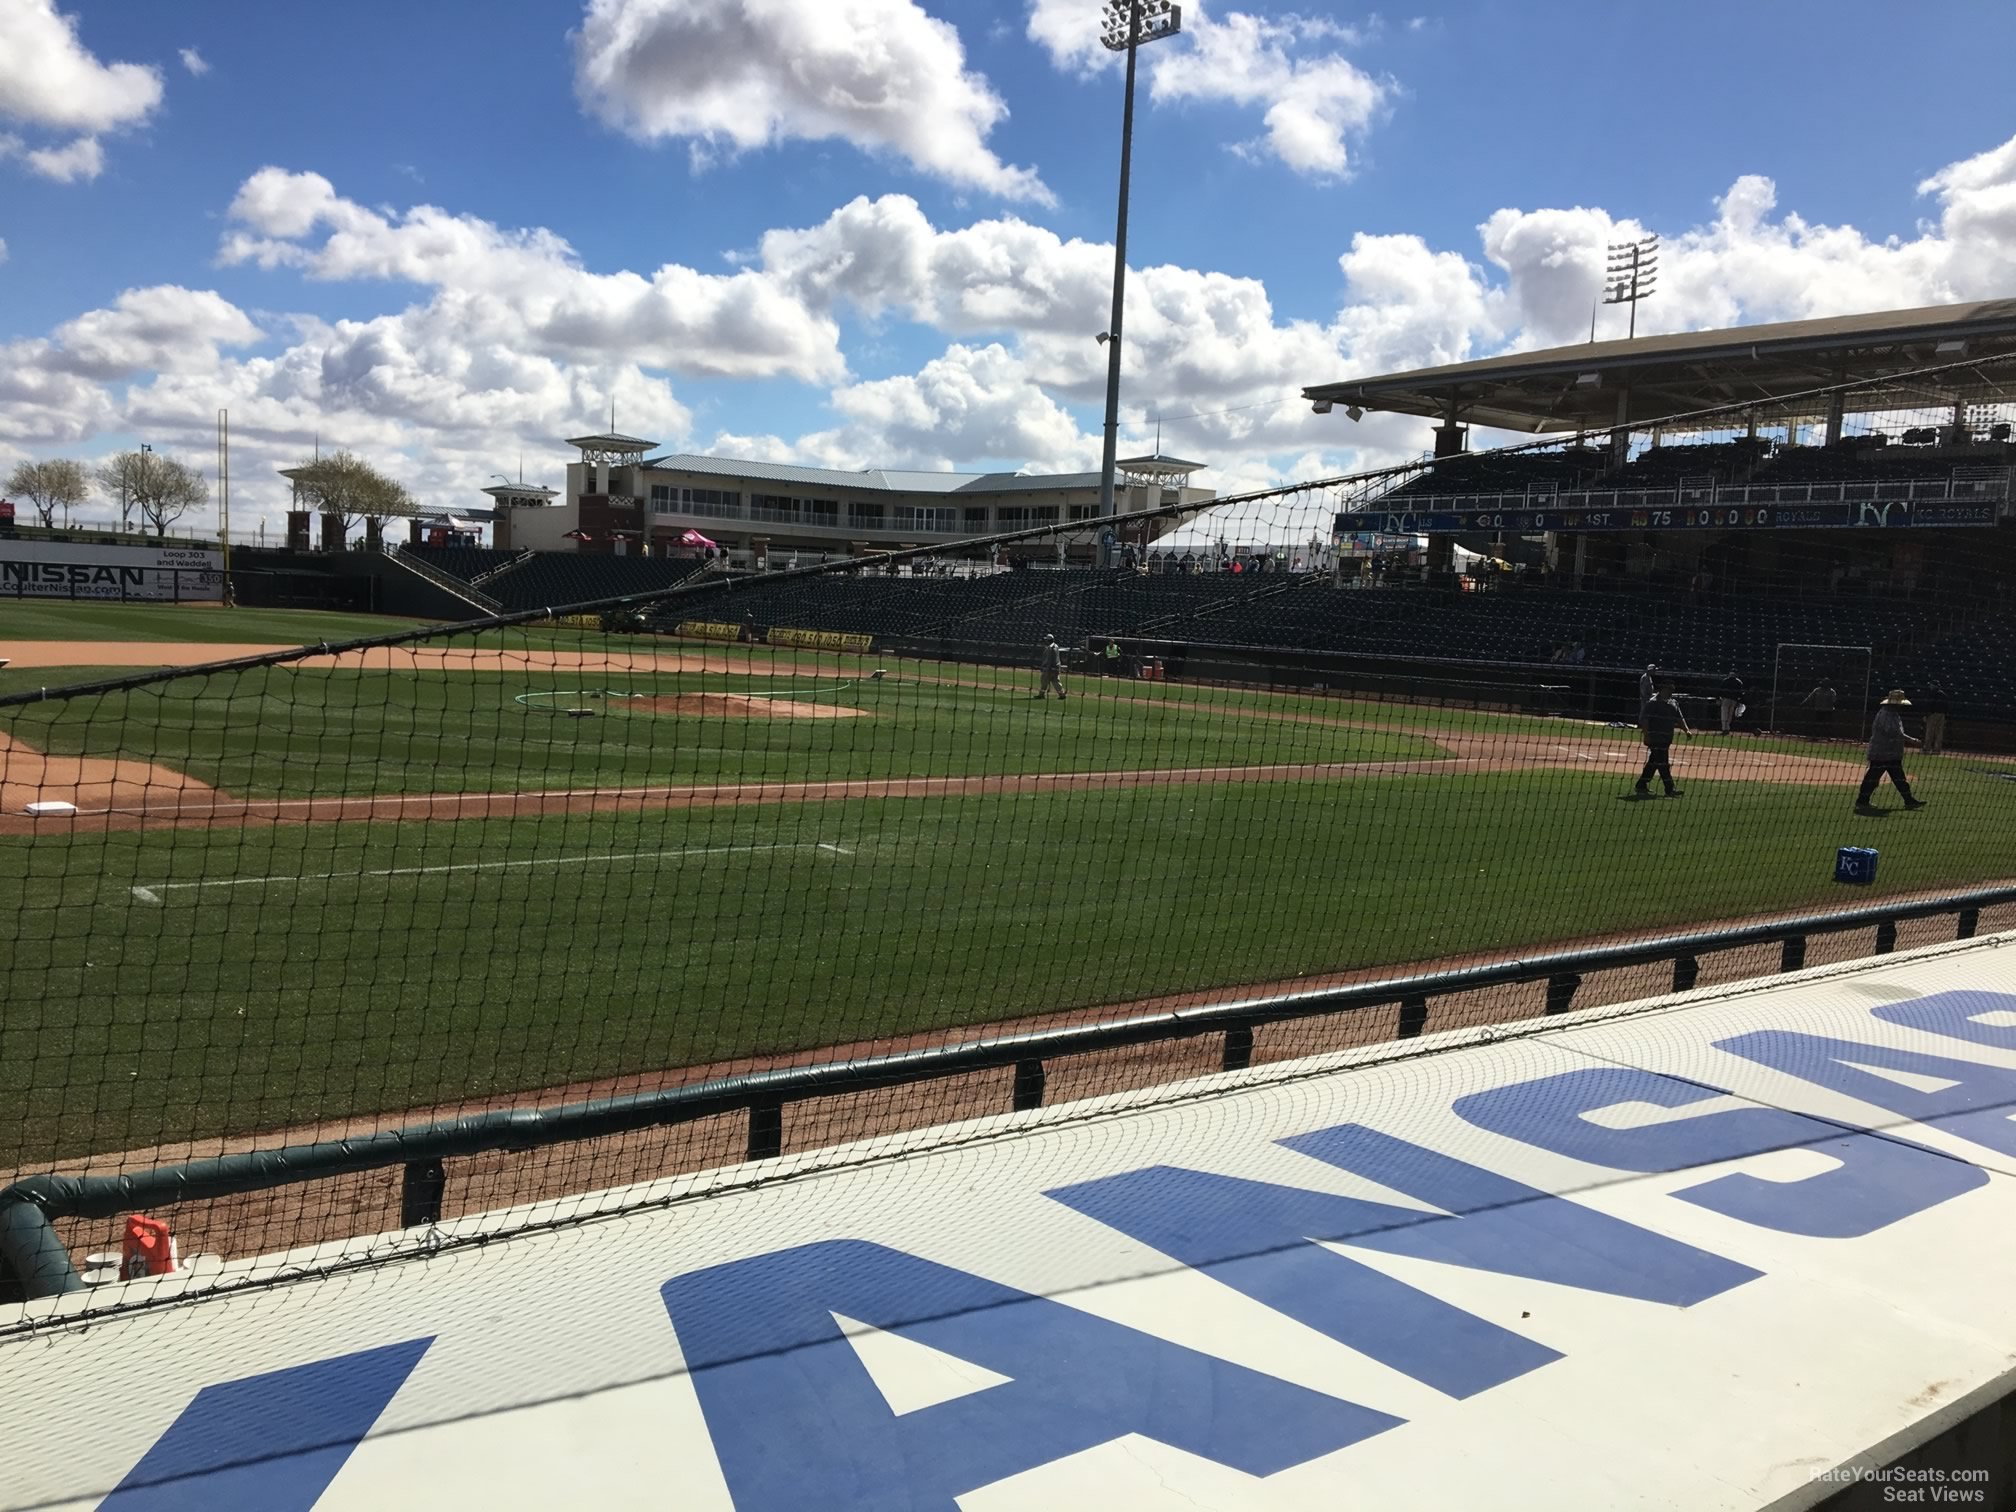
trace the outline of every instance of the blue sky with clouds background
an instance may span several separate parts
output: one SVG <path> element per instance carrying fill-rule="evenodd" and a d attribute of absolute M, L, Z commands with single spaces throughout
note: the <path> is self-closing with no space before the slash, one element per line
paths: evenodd
<path fill-rule="evenodd" d="M 209 466 L 216 410 L 233 415 L 235 505 L 276 517 L 283 491 L 271 471 L 321 444 L 350 446 L 405 478 L 428 505 L 466 504 L 498 469 L 557 477 L 562 437 L 607 419 L 676 448 L 838 465 L 1076 468 L 1096 462 L 1121 87 L 1091 0 L 531 0 L 315 7 L 115 0 L 0 0 L 0 467 L 23 456 L 93 456 L 140 438 Z M 2016 45 L 2016 7 L 1825 2 L 1624 7 L 1481 2 L 1393 13 L 1221 2 L 1185 5 L 1185 34 L 1143 51 L 1124 406 L 1128 439 L 1164 445 L 1207 462 L 1220 490 L 1390 461 L 1426 444 L 1420 421 L 1312 416 L 1294 394 L 1306 383 L 1585 337 L 1605 240 L 1654 229 L 1667 238 L 1665 277 L 1640 329 L 1694 328 L 2016 293 L 2016 123 L 2002 75 Z"/>

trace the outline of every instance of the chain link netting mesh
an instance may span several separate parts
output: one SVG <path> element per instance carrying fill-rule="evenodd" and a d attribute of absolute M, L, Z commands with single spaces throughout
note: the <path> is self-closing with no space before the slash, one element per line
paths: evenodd
<path fill-rule="evenodd" d="M 0 1006 L 0 1180 L 194 1173 L 148 1213 L 173 1221 L 181 1254 L 243 1258 L 397 1232 L 405 1225 L 545 1201 L 553 1213 L 603 1211 L 629 1183 L 732 1166 L 750 1152 L 810 1164 L 924 1127 L 1469 1024 L 1533 1019 L 1561 988 L 1544 979 L 1417 995 L 1220 1034 L 1170 1037 L 912 1081 L 872 1073 L 756 1110 L 730 1099 L 675 1121 L 385 1153 L 371 1136 L 616 1099 L 1051 1028 L 1146 1016 L 1837 906 L 1836 850 L 1878 848 L 1882 865 L 1855 904 L 2005 882 L 2016 837 L 2009 419 L 1998 409 L 1958 421 L 1932 373 L 1923 407 L 1857 409 L 1853 387 L 1791 407 L 1467 455 L 1095 523 L 1055 521 L 923 550 L 749 572 L 716 558 L 422 551 L 427 567 L 504 606 L 495 618 L 357 640 L 261 609 L 135 608 L 124 632 L 88 629 L 90 606 L 15 595 L 0 611 Z M 198 1165 L 334 1142 L 377 1152 L 314 1182 L 276 1156 L 258 1185 L 217 1194 Z M 1873 728 L 1900 700 L 1913 802 L 1854 811 Z M 118 1249 L 126 1203 L 101 1196 L 55 1230 L 80 1271 Z M 1673 968 L 1649 962 L 1571 984 L 1578 1005 L 1663 992 Z M 1777 968 L 1782 951 L 1768 942 L 1702 959 L 1703 984 Z M 1830 715 L 1788 705 L 1786 677 L 1832 683 Z M 1867 935 L 1814 938 L 1812 963 L 1868 950 Z M 1951 935 L 1951 918 L 1904 923 L 1901 945 Z"/>

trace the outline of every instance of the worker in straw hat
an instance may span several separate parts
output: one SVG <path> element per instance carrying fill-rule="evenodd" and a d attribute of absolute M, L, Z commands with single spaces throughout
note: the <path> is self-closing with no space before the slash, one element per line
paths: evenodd
<path fill-rule="evenodd" d="M 1904 747 L 1920 743 L 1904 732 L 1901 711 L 1912 706 L 1902 689 L 1892 689 L 1886 696 L 1877 710 L 1867 748 L 1868 766 L 1861 783 L 1856 802 L 1856 811 L 1864 813 L 1878 812 L 1872 802 L 1875 791 L 1884 776 L 1888 776 L 1903 800 L 1905 809 L 1914 810 L 1926 805 L 1913 794 L 1903 767 Z"/>

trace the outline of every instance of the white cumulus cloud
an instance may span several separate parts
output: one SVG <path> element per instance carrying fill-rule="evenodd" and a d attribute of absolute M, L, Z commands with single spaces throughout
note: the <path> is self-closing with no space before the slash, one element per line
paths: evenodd
<path fill-rule="evenodd" d="M 1389 100 L 1391 87 L 1363 71 L 1339 51 L 1313 51 L 1337 39 L 1339 31 L 1329 23 L 1295 16 L 1272 19 L 1234 11 L 1217 21 L 1199 7 L 1185 18 L 1194 45 L 1156 59 L 1151 75 L 1151 96 L 1158 101 L 1223 102 L 1261 109 L 1266 134 L 1241 148 L 1249 154 L 1271 156 L 1293 171 L 1317 179 L 1340 179 L 1351 171 L 1349 140 L 1368 128 Z"/>
<path fill-rule="evenodd" d="M 733 271 L 591 269 L 552 230 L 511 230 L 442 208 L 367 209 L 320 176 L 265 169 L 245 181 L 231 207 L 224 260 L 273 270 L 276 306 L 289 279 L 349 280 L 369 312 L 353 319 L 251 316 L 214 292 L 171 286 L 141 289 L 0 348 L 0 448 L 80 452 L 112 435 L 142 433 L 162 446 L 199 451 L 227 406 L 248 509 L 283 507 L 254 482 L 321 443 L 355 447 L 404 477 L 430 507 L 454 507 L 524 450 L 532 474 L 557 482 L 558 437 L 598 423 L 617 392 L 624 427 L 679 448 L 834 465 L 1091 467 L 1097 456 L 1111 249 L 1008 214 L 942 226 L 906 195 L 853 199 L 812 225 L 771 230 Z M 1130 271 L 1120 444 L 1130 452 L 1154 445 L 1210 464 L 1199 480 L 1224 491 L 1407 461 L 1427 445 L 1427 422 L 1405 416 L 1314 416 L 1298 394 L 1303 385 L 1584 339 L 1607 241 L 1656 229 L 1665 235 L 1659 291 L 1640 311 L 1641 330 L 1665 330 L 2004 296 L 2016 274 L 2016 139 L 1944 167 L 1918 184 L 1926 217 L 1905 236 L 1822 224 L 1800 217 L 1769 178 L 1747 174 L 1704 203 L 1695 224 L 1645 226 L 1595 206 L 1499 209 L 1460 247 L 1402 233 L 1358 235 L 1328 249 L 1340 278 L 1334 308 L 1315 320 L 1284 316 L 1262 281 L 1205 268 L 1160 263 Z M 822 399 L 827 415 L 779 436 L 735 409 L 732 383 L 710 390 L 707 441 L 672 379 L 686 374 L 797 381 Z M 878 345 L 898 334 L 927 354 L 908 371 L 852 372 L 841 334 L 866 327 Z M 1291 510 L 1244 522 L 1275 540 L 1300 517 Z M 1297 506 L 1313 520 L 1327 503 L 1308 495 Z"/>
<path fill-rule="evenodd" d="M 437 303 L 466 311 L 491 310 L 516 322 L 516 340 L 565 361 L 597 360 L 618 354 L 680 373 L 735 377 L 789 376 L 813 381 L 838 379 L 845 371 L 836 324 L 758 272 L 706 273 L 671 263 L 647 273 L 587 271 L 566 241 L 546 229 L 515 231 L 424 204 L 392 215 L 345 200 L 322 175 L 265 168 L 244 182 L 228 214 L 242 229 L 227 234 L 220 255 L 224 263 L 296 268 L 320 280 L 393 280 L 435 289 Z"/>
<path fill-rule="evenodd" d="M 186 71 L 193 76 L 199 77 L 209 73 L 211 66 L 194 46 L 179 49 L 179 58 Z"/>
<path fill-rule="evenodd" d="M 576 89 L 583 106 L 601 120 L 641 140 L 676 139 L 691 143 L 700 162 L 716 147 L 742 152 L 789 140 L 843 140 L 869 152 L 892 153 L 931 177 L 1010 199 L 1049 203 L 1053 197 L 1032 169 L 1004 164 L 986 142 L 1008 109 L 983 76 L 969 70 L 958 32 L 910 0 L 590 0 L 575 42 Z"/>
<path fill-rule="evenodd" d="M 1264 133 L 1235 147 L 1246 156 L 1272 158 L 1295 172 L 1320 181 L 1347 178 L 1352 168 L 1351 142 L 1369 128 L 1391 101 L 1395 86 L 1362 70 L 1339 49 L 1360 40 L 1358 32 L 1325 18 L 1290 14 L 1271 17 L 1234 10 L 1217 17 L 1200 2 L 1183 6 L 1183 30 L 1176 38 L 1156 40 L 1140 54 L 1154 102 L 1228 105 L 1260 109 Z M 1117 62 L 1100 41 L 1100 12 L 1081 0 L 1031 0 L 1026 32 L 1066 71 L 1085 75 Z"/>
<path fill-rule="evenodd" d="M 852 468 L 894 463 L 923 468 L 955 468 L 982 458 L 1017 458 L 1036 471 L 1072 471 L 1098 465 L 1099 444 L 1081 432 L 1075 419 L 1002 344 L 979 347 L 954 344 L 916 373 L 850 385 L 834 391 L 830 403 L 843 419 L 842 427 L 801 437 L 797 448 L 829 465 Z"/>
<path fill-rule="evenodd" d="M 142 123 L 160 103 L 163 87 L 159 70 L 143 64 L 101 62 L 79 39 L 76 20 L 59 12 L 51 0 L 0 0 L 0 120 L 11 120 L 39 136 L 70 134 L 68 141 L 54 144 L 0 134 L 0 156 L 20 160 L 33 172 L 61 183 L 95 179 L 104 167 L 98 134 Z"/>
<path fill-rule="evenodd" d="M 63 183 L 95 179 L 103 170 L 104 161 L 102 148 L 95 137 L 81 136 L 60 147 L 26 150 L 19 154 L 32 170 L 41 176 Z"/>
<path fill-rule="evenodd" d="M 51 0 L 7 0 L 0 8 L 0 114 L 33 125 L 55 129 L 94 132 L 135 124 L 144 119 L 160 102 L 163 84 L 156 68 L 130 63 L 102 64 L 78 39 L 75 20 L 58 12 Z"/>

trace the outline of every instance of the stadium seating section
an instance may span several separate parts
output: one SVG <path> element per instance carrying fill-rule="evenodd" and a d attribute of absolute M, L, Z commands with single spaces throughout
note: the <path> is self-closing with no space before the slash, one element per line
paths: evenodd
<path fill-rule="evenodd" d="M 1628 585 L 1615 577 L 1576 590 L 1521 581 L 1470 593 L 1408 585 L 1332 589 L 1327 577 L 1283 572 L 1231 573 L 1160 555 L 1154 572 L 1039 569 L 965 576 L 831 575 L 770 582 L 742 577 L 730 596 L 701 590 L 651 608 L 651 624 L 669 633 L 683 619 L 705 619 L 869 635 L 934 653 L 1014 661 L 1030 659 L 1046 634 L 1074 646 L 1098 636 L 1388 659 L 1540 666 L 1568 659 L 1591 668 L 1636 668 L 1654 661 L 1698 682 L 1736 671 L 1755 688 L 1768 682 L 1781 644 L 1870 646 L 1876 683 L 1940 688 L 1956 714 L 2008 709 L 2016 698 L 2016 612 L 1987 620 L 1925 595 L 1887 600 L 1840 581 L 1783 592 L 1696 592 L 1665 578 Z M 1753 437 L 1650 448 L 1614 470 L 1606 453 L 1588 446 L 1516 456 L 1483 454 L 1446 459 L 1392 491 L 1410 497 L 1482 492 L 1539 493 L 1582 487 L 1671 489 L 1708 476 L 1724 483 L 1894 482 L 1949 475 L 1956 466 L 2011 466 L 2016 448 L 2001 444 L 1954 448 L 1874 444 L 1868 437 L 1833 447 L 1774 447 Z M 516 561 L 512 552 L 409 547 L 431 563 L 468 580 L 511 563 L 482 587 L 513 612 L 663 590 L 685 581 L 703 565 L 697 561 L 560 553 Z"/>
<path fill-rule="evenodd" d="M 705 565 L 698 560 L 567 553 L 540 554 L 483 584 L 483 589 L 511 612 L 591 602 L 598 599 L 655 592 L 670 588 Z"/>
<path fill-rule="evenodd" d="M 1691 479 L 1710 478 L 1722 484 L 1916 480 L 1944 477 L 1960 466 L 2009 466 L 2016 462 L 2016 449 L 2004 444 L 1984 444 L 1957 449 L 1877 445 L 1862 438 L 1835 446 L 1772 446 L 1761 438 L 1744 437 L 1726 441 L 1670 444 L 1643 450 L 1622 468 L 1612 469 L 1606 453 L 1585 447 L 1507 455 L 1484 453 L 1447 458 L 1392 490 L 1386 498 L 1412 498 L 1475 494 L 1541 494 L 1577 488 L 1665 489 Z"/>
<path fill-rule="evenodd" d="M 1951 713 L 1964 717 L 2007 719 L 2007 712 L 2016 702 L 2016 613 L 2004 613 L 1932 643 L 1900 660 L 1893 681 L 1922 696 L 1933 689 L 1951 704 Z"/>
<path fill-rule="evenodd" d="M 1717 677 L 1734 668 L 1749 680 L 1768 679 L 1780 644 L 1870 645 L 1877 676 L 1937 677 L 1956 697 L 2002 679 L 2016 645 L 2016 618 L 1942 641 L 1937 607 L 1846 599 L 1791 600 L 1731 595 L 1712 600 L 1526 587 L 1487 592 L 1428 591 L 1416 586 L 1334 590 L 1323 576 L 1281 573 L 1169 575 L 1072 570 L 1007 573 L 973 579 L 836 576 L 751 586 L 726 599 L 676 600 L 653 613 L 660 629 L 686 618 L 729 617 L 758 624 L 870 634 L 885 640 L 1027 658 L 1046 634 L 1073 645 L 1096 635 L 1401 659 L 1547 665 L 1563 647 L 1580 645 L 1589 667 L 1634 667 L 1653 662 L 1699 677 Z"/>

